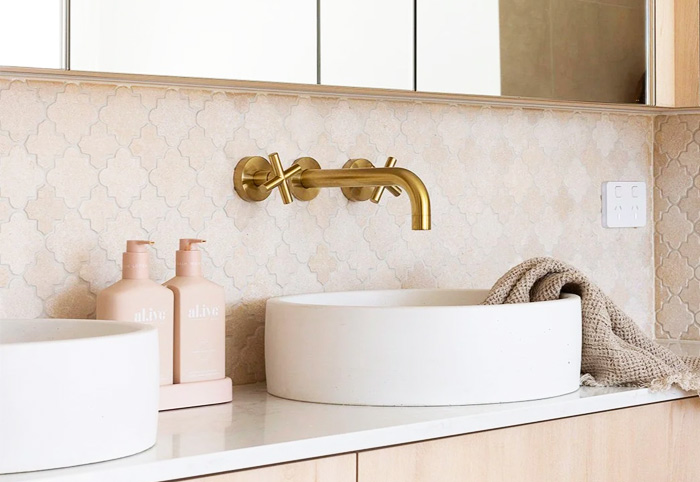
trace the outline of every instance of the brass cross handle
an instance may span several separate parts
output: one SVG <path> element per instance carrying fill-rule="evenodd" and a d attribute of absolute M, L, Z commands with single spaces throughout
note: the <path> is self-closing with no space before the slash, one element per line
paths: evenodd
<path fill-rule="evenodd" d="M 280 158 L 277 152 L 270 154 L 269 158 L 272 166 L 272 171 L 275 176 L 263 184 L 262 186 L 265 190 L 270 191 L 276 187 L 279 187 L 280 193 L 284 204 L 289 204 L 293 202 L 293 198 L 289 186 L 288 182 L 291 177 L 301 171 L 302 167 L 299 165 L 293 165 L 288 169 L 284 171 Z"/>
<path fill-rule="evenodd" d="M 284 204 L 290 204 L 293 200 L 290 190 L 289 179 L 304 168 L 299 165 L 294 165 L 285 171 L 278 154 L 273 152 L 269 157 L 270 161 L 260 156 L 252 156 L 241 159 L 235 169 L 233 177 L 234 188 L 241 198 L 247 201 L 261 201 L 269 197 L 273 189 L 278 187 Z"/>
<path fill-rule="evenodd" d="M 380 186 L 375 188 L 370 199 L 371 202 L 378 204 L 386 188 L 392 194 L 397 197 L 401 195 L 402 191 L 398 186 Z M 387 160 L 384 167 L 389 168 L 394 167 L 397 161 L 396 158 L 390 156 Z"/>

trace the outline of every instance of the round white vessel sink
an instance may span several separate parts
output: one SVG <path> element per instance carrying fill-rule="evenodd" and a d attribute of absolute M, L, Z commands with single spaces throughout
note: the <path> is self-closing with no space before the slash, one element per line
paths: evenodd
<path fill-rule="evenodd" d="M 56 468 L 90 463 L 132 455 L 154 445 L 156 438 L 158 407 L 158 341 L 155 329 L 143 324 L 110 321 L 38 319 L 34 320 L 0 320 L 0 474 Z"/>
<path fill-rule="evenodd" d="M 265 345 L 267 388 L 270 394 L 294 400 L 336 404 L 406 406 L 462 405 L 518 401 L 552 397 L 576 391 L 579 387 L 581 350 L 581 315 L 580 298 L 569 294 L 556 301 L 488 306 L 479 305 L 487 295 L 487 290 L 387 290 L 309 294 L 274 298 L 267 302 Z"/>

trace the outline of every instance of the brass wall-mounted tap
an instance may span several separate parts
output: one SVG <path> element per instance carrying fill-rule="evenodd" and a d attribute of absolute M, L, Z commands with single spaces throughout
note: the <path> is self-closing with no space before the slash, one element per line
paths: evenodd
<path fill-rule="evenodd" d="M 310 157 L 303 157 L 296 160 L 291 167 L 285 170 L 277 153 L 271 153 L 269 163 L 265 158 L 258 156 L 246 157 L 240 160 L 234 171 L 233 180 L 235 190 L 241 198 L 247 201 L 261 201 L 267 198 L 275 187 L 279 188 L 284 204 L 290 204 L 294 198 L 305 201 L 312 200 L 318 195 L 320 188 L 339 187 L 349 200 L 379 202 L 385 190 L 398 197 L 405 190 L 411 203 L 412 215 L 412 230 L 429 230 L 431 226 L 430 201 L 427 189 L 419 177 L 409 170 L 395 167 L 396 159 L 390 156 L 384 167 L 375 168 L 371 162 L 365 159 L 351 159 L 340 169 L 322 169 L 316 160 Z"/>

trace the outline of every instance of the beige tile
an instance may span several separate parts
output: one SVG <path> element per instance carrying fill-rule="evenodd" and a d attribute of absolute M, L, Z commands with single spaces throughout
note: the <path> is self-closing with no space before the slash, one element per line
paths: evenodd
<path fill-rule="evenodd" d="M 0 265 L 0 288 L 7 290 L 9 287 L 11 277 L 12 279 L 12 274 L 8 266 L 4 265 Z"/>
<path fill-rule="evenodd" d="M 693 186 L 693 178 L 679 161 L 675 160 L 671 160 L 656 177 L 656 186 L 660 189 L 660 194 L 673 204 L 678 204 L 680 200 L 686 197 L 689 191 Z"/>
<path fill-rule="evenodd" d="M 87 318 L 95 315 L 95 304 L 96 298 L 94 294 L 90 292 L 88 283 L 81 279 L 74 276 L 69 276 L 65 281 L 61 287 L 57 289 L 55 294 L 46 299 L 45 308 L 47 315 L 53 318 L 65 318 L 78 319 Z"/>
<path fill-rule="evenodd" d="M 50 169 L 54 167 L 55 159 L 63 154 L 69 145 L 64 136 L 56 133 L 56 128 L 54 123 L 49 120 L 45 120 L 38 126 L 37 133 L 30 135 L 26 142 L 27 153 L 36 155 L 38 164 L 45 169 Z"/>
<path fill-rule="evenodd" d="M 43 312 L 44 301 L 37 296 L 35 288 L 27 284 L 23 278 L 19 277 L 10 281 L 8 289 L 0 290 L 0 318 L 15 319 L 30 319 L 40 317 Z"/>
<path fill-rule="evenodd" d="M 128 207 L 132 202 L 140 197 L 141 192 L 148 181 L 148 172 L 141 165 L 139 159 L 135 157 L 125 148 L 121 148 L 117 153 L 115 157 L 107 161 L 107 167 L 99 172 L 99 182 L 107 188 L 108 195 L 116 200 L 118 207 Z"/>
<path fill-rule="evenodd" d="M 194 124 L 196 112 L 190 105 L 188 98 L 180 94 L 178 91 L 170 89 L 166 93 L 165 97 L 157 101 L 157 107 L 151 111 L 149 116 L 150 120 L 156 127 L 159 136 L 162 136 L 171 147 L 177 147 L 181 141 L 185 138 Z"/>
<path fill-rule="evenodd" d="M 700 262 L 700 211 L 700 136 L 696 135 L 700 128 L 700 118 L 696 115 L 662 116 L 656 123 L 656 139 L 654 169 L 656 187 L 654 204 L 655 216 L 660 221 L 656 224 L 655 249 L 655 264 L 660 267 L 657 271 L 658 282 L 656 304 L 658 315 L 657 332 L 673 338 L 700 339 L 700 300 L 699 296 Z M 668 298 L 667 293 L 680 294 L 679 298 Z M 690 316 L 695 320 L 694 326 L 689 320 Z"/>
<path fill-rule="evenodd" d="M 659 152 L 666 155 L 672 159 L 678 158 L 686 149 L 693 140 L 693 135 L 685 122 L 681 120 L 683 116 L 668 116 L 665 120 L 661 121 L 656 130 L 656 140 Z"/>
<path fill-rule="evenodd" d="M 56 225 L 53 232 L 46 237 L 45 244 L 49 251 L 53 253 L 57 261 L 63 264 L 63 266 L 69 273 L 77 273 L 80 269 L 83 263 L 88 260 L 92 249 L 96 247 L 98 235 L 90 227 L 90 223 L 81 217 L 77 212 L 71 211 L 66 215 L 65 219 Z"/>
<path fill-rule="evenodd" d="M 175 207 L 185 198 L 195 181 L 196 177 L 196 171 L 190 167 L 188 160 L 180 155 L 178 151 L 174 149 L 169 149 L 162 158 L 157 161 L 157 166 L 149 175 L 150 182 L 156 187 L 159 196 L 163 197 L 170 207 Z"/>
<path fill-rule="evenodd" d="M 96 185 L 98 177 L 97 171 L 91 163 L 89 157 L 81 153 L 79 149 L 71 147 L 60 158 L 56 159 L 55 167 L 49 171 L 46 176 L 46 180 L 49 185 L 53 187 L 57 197 L 62 199 L 69 208 L 77 208 L 81 201 L 88 198 L 92 187 Z"/>
<path fill-rule="evenodd" d="M 242 127 L 244 123 L 245 113 L 248 109 L 248 105 L 250 100 L 248 96 L 229 96 L 224 93 L 219 92 L 214 94 L 211 99 L 207 100 L 204 104 L 204 108 L 197 115 L 197 123 L 204 128 L 206 137 L 211 140 L 212 144 L 218 147 L 223 147 L 228 141 L 232 139 L 235 132 L 238 128 Z"/>
<path fill-rule="evenodd" d="M 61 264 L 56 262 L 55 256 L 45 249 L 37 253 L 35 259 L 35 263 L 26 270 L 24 274 L 24 278 L 28 284 L 35 287 L 38 296 L 42 299 L 46 299 L 53 295 L 56 286 L 62 283 L 68 275 Z"/>
<path fill-rule="evenodd" d="M 98 120 L 98 113 L 100 106 L 96 105 L 92 102 L 89 94 L 82 91 L 79 86 L 72 84 L 67 84 L 64 92 L 58 94 L 54 103 L 49 106 L 46 111 L 46 116 L 55 123 L 57 133 L 64 135 L 67 141 L 72 144 L 77 144 L 84 135 L 88 135 L 90 131 L 90 127 Z"/>
<path fill-rule="evenodd" d="M 44 237 L 39 231 L 36 221 L 28 219 L 27 215 L 23 211 L 17 210 L 12 214 L 7 222 L 0 224 L 0 263 L 7 265 L 14 274 L 22 274 L 30 264 L 34 262 L 34 254 L 40 250 L 44 243 Z"/>
<path fill-rule="evenodd" d="M 62 200 L 56 197 L 54 189 L 49 186 L 45 185 L 37 191 L 37 198 L 28 202 L 25 210 L 28 218 L 37 221 L 37 226 L 40 232 L 44 234 L 50 233 L 57 222 L 63 219 L 68 211 L 68 208 Z"/>
<path fill-rule="evenodd" d="M 10 84 L 8 88 L 0 89 L 0 129 L 8 132 L 11 139 L 15 141 L 24 141 L 29 135 L 37 132 L 38 126 L 46 117 L 46 106 L 40 100 L 36 90 L 25 83 L 26 82 L 16 81 Z"/>
<path fill-rule="evenodd" d="M 202 230 L 205 226 L 206 219 L 210 219 L 217 208 L 213 203 L 211 199 L 205 195 L 204 189 L 200 186 L 194 186 L 186 198 L 180 205 L 179 210 L 182 215 L 188 219 L 191 229 L 198 232 Z"/>
<path fill-rule="evenodd" d="M 182 155 L 188 158 L 191 167 L 198 170 L 204 167 L 217 150 L 211 138 L 206 135 L 205 130 L 200 127 L 195 127 L 189 131 L 188 137 L 181 142 L 178 149 Z"/>
<path fill-rule="evenodd" d="M 35 156 L 29 154 L 21 147 L 17 146 L 11 150 L 7 156 L 0 156 L 0 196 L 7 198 L 14 209 L 21 209 L 25 207 L 30 200 L 35 199 L 37 190 L 44 182 L 46 177 L 45 170 L 39 165 Z"/>
<path fill-rule="evenodd" d="M 128 146 L 132 140 L 139 137 L 141 129 L 148 123 L 148 109 L 142 104 L 139 96 L 132 93 L 130 89 L 126 87 L 121 87 L 116 89 L 115 94 L 108 97 L 106 105 L 100 110 L 99 115 L 100 119 L 107 127 L 107 132 L 115 136 L 116 140 L 123 146 Z"/>
<path fill-rule="evenodd" d="M 693 314 L 689 311 L 688 306 L 684 303 L 678 297 L 674 296 L 671 300 L 662 306 L 657 315 L 663 331 L 667 333 L 670 338 L 675 339 L 679 339 L 688 329 L 693 323 L 695 318 Z"/>

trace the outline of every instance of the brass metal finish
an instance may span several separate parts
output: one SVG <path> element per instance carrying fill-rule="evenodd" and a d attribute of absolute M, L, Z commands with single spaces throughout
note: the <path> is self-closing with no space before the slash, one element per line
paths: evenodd
<path fill-rule="evenodd" d="M 313 169 L 303 170 L 299 176 L 299 181 L 304 188 L 338 187 L 342 188 L 355 187 L 400 186 L 405 190 L 411 203 L 412 217 L 412 230 L 429 230 L 431 226 L 430 203 L 429 195 L 425 186 L 418 176 L 406 169 L 393 167 L 391 168 L 350 168 L 319 170 Z"/>
<path fill-rule="evenodd" d="M 301 166 L 295 165 L 285 171 L 280 160 L 278 153 L 272 153 L 270 156 L 270 160 L 275 177 L 262 185 L 263 189 L 270 190 L 279 187 L 281 196 L 284 204 L 290 204 L 293 200 L 288 183 L 289 178 L 301 171 Z"/>
<path fill-rule="evenodd" d="M 374 187 L 361 187 L 357 186 L 355 187 L 346 187 L 340 189 L 348 200 L 359 202 L 366 201 L 370 199 L 374 191 Z M 356 159 L 350 159 L 343 165 L 343 169 L 374 168 L 374 165 L 369 160 L 361 158 Z"/>
<path fill-rule="evenodd" d="M 269 197 L 271 191 L 261 185 L 267 181 L 268 175 L 272 173 L 272 168 L 269 162 L 264 158 L 260 156 L 250 156 L 240 160 L 234 171 L 233 178 L 234 188 L 237 194 L 243 199 L 250 202 L 262 201 Z"/>
<path fill-rule="evenodd" d="M 279 187 L 284 203 L 292 202 L 292 195 L 301 200 L 311 200 L 318 195 L 320 188 L 339 187 L 350 200 L 363 201 L 376 196 L 377 202 L 381 197 L 383 190 L 375 189 L 383 187 L 397 196 L 402 192 L 398 186 L 406 191 L 411 203 L 412 217 L 412 230 L 429 230 L 431 226 L 430 201 L 427 189 L 419 177 L 407 169 L 393 167 L 397 161 L 391 157 L 387 160 L 387 167 L 376 168 L 367 159 L 353 159 L 347 162 L 342 169 L 321 169 L 317 161 L 309 157 L 298 158 L 289 169 L 285 170 L 276 152 L 270 155 L 271 163 L 258 156 L 247 157 L 240 160 L 234 172 L 234 187 L 239 196 L 247 201 L 258 201 L 266 199 L 275 187 Z"/>
<path fill-rule="evenodd" d="M 290 179 L 290 188 L 293 195 L 296 199 L 303 201 L 309 201 L 317 197 L 320 192 L 320 188 L 307 188 L 302 186 L 300 182 L 300 173 L 293 175 Z M 321 170 L 320 164 L 313 158 L 309 157 L 303 157 L 296 160 L 292 165 L 300 168 L 300 172 L 304 170 L 313 169 Z"/>
<path fill-rule="evenodd" d="M 274 188 L 279 188 L 284 204 L 294 202 L 288 184 L 290 178 L 301 171 L 302 166 L 293 166 L 285 171 L 277 153 L 270 154 L 271 163 L 259 156 L 246 157 L 240 160 L 235 169 L 233 178 L 234 188 L 241 198 L 247 201 L 262 201 L 268 197 Z"/>
<path fill-rule="evenodd" d="M 400 188 L 393 186 L 380 186 L 375 188 L 372 195 L 370 199 L 371 202 L 378 204 L 385 190 L 388 190 L 396 197 L 400 196 L 401 192 L 402 192 Z M 384 167 L 389 168 L 395 166 L 397 161 L 395 157 L 389 156 L 386 162 Z"/>

